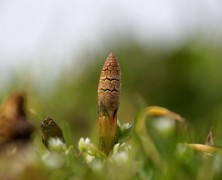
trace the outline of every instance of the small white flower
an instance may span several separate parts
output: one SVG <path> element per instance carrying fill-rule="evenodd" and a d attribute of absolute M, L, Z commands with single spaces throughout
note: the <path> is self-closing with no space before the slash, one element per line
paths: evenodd
<path fill-rule="evenodd" d="M 118 153 L 118 149 L 120 145 L 120 143 L 118 143 L 114 145 L 113 150 L 113 154 L 114 154 Z"/>
<path fill-rule="evenodd" d="M 124 128 L 127 129 L 131 128 L 132 126 L 132 124 L 128 123 L 123 124 Z"/>
<path fill-rule="evenodd" d="M 128 152 L 124 151 L 126 152 L 122 151 L 118 153 L 114 156 L 114 160 L 117 162 L 126 162 L 128 159 Z"/>
<path fill-rule="evenodd" d="M 91 144 L 91 140 L 88 138 L 85 139 L 85 144 L 87 145 Z"/>
<path fill-rule="evenodd" d="M 92 169 L 96 171 L 98 171 L 102 170 L 102 169 L 104 166 L 104 162 L 100 160 L 94 160 L 93 162 L 89 164 Z"/>
<path fill-rule="evenodd" d="M 168 135 L 171 132 L 175 129 L 175 121 L 171 119 L 165 117 L 162 117 L 155 119 L 153 122 L 154 127 L 161 133 Z"/>
<path fill-rule="evenodd" d="M 89 155 L 87 153 L 85 157 L 86 161 L 87 164 L 92 162 L 95 158 L 96 157 Z"/>
<path fill-rule="evenodd" d="M 80 138 L 78 145 L 80 151 L 85 152 L 89 151 L 88 150 L 89 145 L 90 147 L 91 141 L 89 138 L 86 138 L 84 141 L 84 138 Z"/>
<path fill-rule="evenodd" d="M 65 151 L 66 149 L 66 145 L 62 142 L 60 138 L 50 138 L 49 141 L 49 146 L 52 151 Z"/>
<path fill-rule="evenodd" d="M 131 149 L 130 145 L 129 145 L 126 143 L 121 143 L 123 144 L 118 143 L 116 144 L 115 145 L 113 149 L 112 159 L 116 162 L 126 162 L 128 160 L 129 154 L 129 150 Z"/>
<path fill-rule="evenodd" d="M 60 155 L 62 154 L 56 153 L 49 153 L 51 154 L 46 154 L 42 156 L 42 161 L 43 159 L 44 164 L 51 168 L 56 169 L 61 167 L 64 163 L 64 156 Z"/>

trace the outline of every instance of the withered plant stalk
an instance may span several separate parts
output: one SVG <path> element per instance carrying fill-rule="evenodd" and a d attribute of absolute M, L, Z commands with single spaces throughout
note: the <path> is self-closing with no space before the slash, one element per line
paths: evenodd
<path fill-rule="evenodd" d="M 49 144 L 49 140 L 52 138 L 57 138 L 61 140 L 61 142 L 65 143 L 65 141 L 62 130 L 61 129 L 55 121 L 50 117 L 48 117 L 48 118 L 44 120 L 41 124 L 42 136 L 42 141 L 45 146 L 49 151 L 50 149 Z"/>

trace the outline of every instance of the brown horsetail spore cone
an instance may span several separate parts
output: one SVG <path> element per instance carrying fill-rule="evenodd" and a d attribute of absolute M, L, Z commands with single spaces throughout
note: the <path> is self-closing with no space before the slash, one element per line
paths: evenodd
<path fill-rule="evenodd" d="M 105 62 L 101 71 L 100 80 L 99 78 L 98 95 L 98 120 L 99 142 L 99 146 L 101 150 L 107 154 L 109 154 L 113 147 L 117 128 L 117 113 L 119 106 L 120 91 L 121 83 L 121 77 L 120 66 L 118 62 L 116 57 L 111 53 L 110 53 Z"/>
<path fill-rule="evenodd" d="M 49 117 L 41 123 L 42 135 L 42 141 L 45 146 L 48 150 L 50 150 L 49 147 L 49 140 L 53 138 L 57 138 L 61 140 L 61 142 L 65 143 L 65 141 L 62 131 L 58 125 L 54 122 L 52 118 Z"/>
<path fill-rule="evenodd" d="M 31 135 L 34 130 L 34 126 L 30 123 L 27 117 L 26 110 L 26 97 L 23 93 L 17 92 L 11 95 L 6 101 L 3 105 L 0 114 L 0 145 L 6 144 L 8 143 L 23 142 L 27 142 L 30 138 Z"/>

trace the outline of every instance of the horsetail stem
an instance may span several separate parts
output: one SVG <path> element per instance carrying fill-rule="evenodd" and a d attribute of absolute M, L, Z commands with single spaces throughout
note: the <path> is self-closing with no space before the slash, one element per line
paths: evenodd
<path fill-rule="evenodd" d="M 116 58 L 113 53 L 110 53 L 105 62 L 101 71 L 98 88 L 98 119 L 99 141 L 99 146 L 102 151 L 104 151 L 107 155 L 112 150 L 114 143 L 116 133 L 117 125 L 117 113 L 119 106 L 120 91 L 121 85 L 121 77 L 120 66 Z"/>

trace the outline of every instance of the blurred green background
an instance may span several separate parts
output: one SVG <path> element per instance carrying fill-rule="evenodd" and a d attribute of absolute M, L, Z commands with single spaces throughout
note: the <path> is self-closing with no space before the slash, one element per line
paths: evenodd
<path fill-rule="evenodd" d="M 112 51 L 117 57 L 121 66 L 122 78 L 122 83 L 121 98 L 118 117 L 121 122 L 132 122 L 143 108 L 150 105 L 156 105 L 165 107 L 178 113 L 186 119 L 189 125 L 188 130 L 190 131 L 191 137 L 187 141 L 198 143 L 204 143 L 208 132 L 212 126 L 215 136 L 216 145 L 221 145 L 222 130 L 222 79 L 221 81 L 222 73 L 221 69 L 222 65 L 221 57 L 222 57 L 221 45 L 211 43 L 200 38 L 190 38 L 185 42 L 173 48 L 154 48 L 132 41 L 115 41 L 115 43 L 104 42 L 104 47 L 99 51 L 92 53 L 85 48 L 76 60 L 77 62 L 65 69 L 62 69 L 59 77 L 56 81 L 40 84 L 36 82 L 31 76 L 27 77 L 24 69 L 24 75 L 12 77 L 10 82 L 6 88 L 1 90 L 1 99 L 11 92 L 17 90 L 21 90 L 27 92 L 28 98 L 28 107 L 31 112 L 30 115 L 37 125 L 49 115 L 64 128 L 65 125 L 70 125 L 75 142 L 81 137 L 91 136 L 96 126 L 97 110 L 97 87 L 101 68 L 108 54 Z"/>

